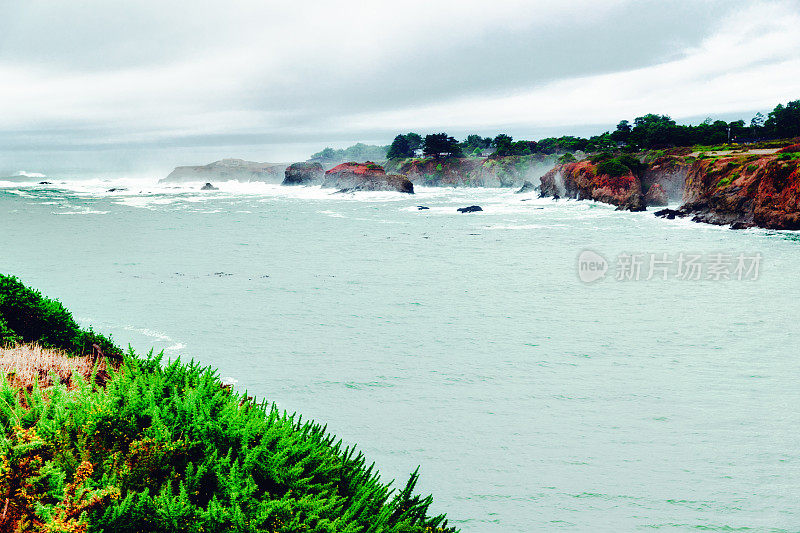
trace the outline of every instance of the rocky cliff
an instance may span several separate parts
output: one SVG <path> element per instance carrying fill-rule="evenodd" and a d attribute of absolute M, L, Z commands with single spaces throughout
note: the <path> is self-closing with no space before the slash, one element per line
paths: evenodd
<path fill-rule="evenodd" d="M 316 162 L 300 162 L 294 163 L 285 169 L 284 178 L 282 185 L 308 185 L 321 183 L 326 175 L 322 165 Z"/>
<path fill-rule="evenodd" d="M 426 158 L 392 159 L 386 163 L 386 171 L 404 175 L 415 184 L 423 186 L 505 187 L 521 187 L 527 181 L 536 183 L 541 175 L 551 168 L 555 160 L 552 156 L 535 155 L 537 156 L 512 156 L 489 159 L 465 158 Z"/>
<path fill-rule="evenodd" d="M 645 206 L 662 206 L 672 202 L 682 201 L 680 209 L 668 212 L 672 216 L 691 216 L 694 221 L 742 228 L 755 226 L 776 229 L 800 229 L 800 145 L 792 145 L 774 153 L 729 152 L 706 154 L 691 154 L 686 148 L 652 158 L 627 156 L 583 161 L 558 165 L 541 178 L 541 195 L 581 199 L 591 199 L 615 205 L 620 209 L 643 210 Z"/>
<path fill-rule="evenodd" d="M 414 194 L 413 184 L 405 176 L 389 174 L 380 166 L 371 162 L 363 163 L 350 162 L 341 164 L 325 172 L 324 180 L 321 186 L 327 188 L 335 188 L 345 191 L 395 191 Z"/>
<path fill-rule="evenodd" d="M 622 166 L 603 172 L 603 166 L 586 160 L 558 165 L 541 177 L 541 196 L 567 197 L 581 200 L 588 199 L 616 205 L 621 210 L 641 211 L 645 209 L 644 196 L 642 192 L 641 183 L 629 168 Z"/>
<path fill-rule="evenodd" d="M 195 181 L 204 182 L 224 181 L 233 180 L 243 182 L 260 182 L 279 183 L 284 177 L 285 166 L 275 164 L 246 161 L 239 159 L 225 159 L 205 165 L 199 166 L 178 166 L 166 177 L 159 182 L 191 182 Z"/>
<path fill-rule="evenodd" d="M 800 145 L 797 151 L 765 155 L 746 155 L 698 159 L 689 167 L 684 194 L 684 203 L 679 211 L 683 214 L 693 216 L 693 220 L 739 228 L 755 226 L 776 229 L 800 229 Z"/>

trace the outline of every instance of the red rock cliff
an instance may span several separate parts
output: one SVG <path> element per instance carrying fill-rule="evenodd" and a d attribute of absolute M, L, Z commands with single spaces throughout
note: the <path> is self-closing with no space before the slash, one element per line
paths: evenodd
<path fill-rule="evenodd" d="M 414 194 L 413 183 L 403 176 L 387 174 L 381 166 L 371 162 L 361 163 L 350 162 L 341 164 L 325 172 L 325 176 L 321 187 L 328 187 L 351 191 L 396 191 Z"/>
<path fill-rule="evenodd" d="M 599 172 L 597 165 L 588 160 L 558 165 L 541 177 L 541 195 L 546 196 L 555 196 L 579 199 L 590 199 L 618 206 L 622 210 L 640 211 L 645 209 L 645 205 L 640 182 L 630 170 L 615 176 Z"/>
<path fill-rule="evenodd" d="M 690 168 L 685 185 L 684 204 L 680 211 L 694 216 L 694 220 L 716 224 L 730 224 L 736 227 L 755 226 L 776 229 L 800 229 L 800 152 L 786 152 L 760 156 L 750 155 L 698 159 Z"/>

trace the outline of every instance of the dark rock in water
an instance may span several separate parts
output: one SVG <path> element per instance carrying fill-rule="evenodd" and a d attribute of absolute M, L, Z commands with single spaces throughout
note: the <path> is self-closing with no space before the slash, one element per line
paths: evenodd
<path fill-rule="evenodd" d="M 557 194 L 553 194 L 552 198 L 554 199 L 552 200 L 558 201 L 560 198 L 561 197 Z"/>
<path fill-rule="evenodd" d="M 754 227 L 754 224 L 745 222 L 735 222 L 731 224 L 730 228 L 734 230 L 748 229 L 749 228 Z"/>
<path fill-rule="evenodd" d="M 616 210 L 620 211 L 622 210 L 626 210 L 634 212 L 638 212 L 645 211 L 646 207 L 643 195 L 639 194 L 630 194 L 622 203 L 617 206 Z"/>
<path fill-rule="evenodd" d="M 525 181 L 522 186 L 517 192 L 516 190 L 516 194 L 521 194 L 534 192 L 535 190 L 535 186 L 529 181 Z"/>
<path fill-rule="evenodd" d="M 46 181 L 42 181 L 38 183 L 41 185 L 49 185 L 53 183 Z"/>
<path fill-rule="evenodd" d="M 466 207 L 460 208 L 456 210 L 461 213 L 466 213 L 479 212 L 484 210 L 479 206 L 475 205 Z"/>
<path fill-rule="evenodd" d="M 281 185 L 309 185 L 317 183 L 321 183 L 324 178 L 325 173 L 321 164 L 316 162 L 301 162 L 294 163 L 285 169 L 285 177 Z"/>
<path fill-rule="evenodd" d="M 679 210 L 669 209 L 663 209 L 658 211 L 654 212 L 654 216 L 655 216 L 672 220 L 677 217 L 682 218 L 687 216 L 687 213 Z"/>
<path fill-rule="evenodd" d="M 127 188 L 110 188 L 112 189 L 108 189 L 107 192 L 114 192 L 127 191 Z"/>
<path fill-rule="evenodd" d="M 426 210 L 430 209 L 429 207 L 425 206 L 417 206 L 418 210 Z"/>
<path fill-rule="evenodd" d="M 219 190 L 218 188 L 214 186 L 210 183 L 207 183 L 203 186 L 202 186 L 200 190 L 212 191 L 213 190 Z"/>

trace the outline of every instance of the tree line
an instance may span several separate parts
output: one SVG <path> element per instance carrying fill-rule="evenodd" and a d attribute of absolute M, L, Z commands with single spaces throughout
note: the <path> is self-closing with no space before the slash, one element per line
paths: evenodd
<path fill-rule="evenodd" d="M 613 132 L 608 132 L 587 138 L 572 136 L 551 137 L 538 140 L 514 140 L 510 135 L 500 134 L 493 138 L 472 134 L 460 142 L 446 133 L 437 133 L 424 136 L 413 132 L 396 136 L 386 152 L 388 159 L 416 157 L 421 150 L 423 156 L 436 158 L 451 157 L 482 156 L 487 150 L 494 148 L 493 157 L 516 155 L 550 154 L 580 151 L 589 152 L 613 150 L 622 147 L 632 150 L 658 149 L 677 146 L 712 145 L 730 142 L 751 142 L 800 136 L 800 99 L 785 104 L 778 104 L 766 117 L 758 112 L 747 125 L 744 120 L 728 121 L 707 119 L 698 125 L 679 125 L 667 115 L 649 114 L 635 118 L 632 123 L 627 120 L 620 121 Z"/>

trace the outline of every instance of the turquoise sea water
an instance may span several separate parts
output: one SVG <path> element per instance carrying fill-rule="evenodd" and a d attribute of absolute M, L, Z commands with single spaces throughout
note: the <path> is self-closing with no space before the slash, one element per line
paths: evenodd
<path fill-rule="evenodd" d="M 434 511 L 445 513 L 466 532 L 688 530 L 799 531 L 800 527 L 799 362 L 795 341 L 800 329 L 800 242 L 794 234 L 757 230 L 738 232 L 681 220 L 669 221 L 588 202 L 555 202 L 502 190 L 422 189 L 413 197 L 390 193 L 335 194 L 315 188 L 220 184 L 221 191 L 208 193 L 141 182 L 78 181 L 61 184 L 0 182 L 0 269 L 63 301 L 79 320 L 142 352 L 151 348 L 216 366 L 237 388 L 321 422 L 374 459 L 385 478 L 403 479 L 421 464 L 421 490 L 435 495 Z M 615 259 L 621 254 L 762 254 L 757 280 L 614 280 Z M 606 279 L 586 285 L 577 276 L 577 256 L 589 248 L 611 263 Z M 484 212 L 462 216 L 455 208 L 476 203 Z M 115 185 L 129 191 L 107 193 Z"/>

